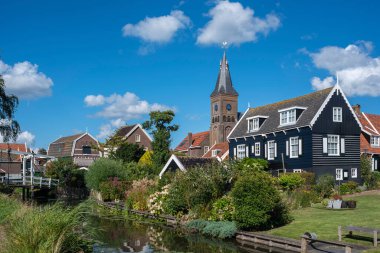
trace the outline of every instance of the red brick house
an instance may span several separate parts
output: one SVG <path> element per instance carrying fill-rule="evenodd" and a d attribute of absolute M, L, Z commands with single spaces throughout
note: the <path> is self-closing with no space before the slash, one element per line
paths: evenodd
<path fill-rule="evenodd" d="M 174 151 L 186 154 L 187 156 L 194 157 L 201 157 L 209 151 L 210 145 L 210 134 L 209 130 L 204 132 L 194 133 L 188 133 L 188 136 L 183 139 L 180 143 L 175 149 Z"/>
<path fill-rule="evenodd" d="M 21 176 L 22 170 L 22 156 L 20 155 L 12 154 L 8 154 L 8 150 L 24 152 L 30 152 L 30 150 L 27 146 L 26 144 L 14 143 L 0 143 L 0 176 L 8 176 L 8 173 L 11 179 L 13 177 L 17 177 Z"/>
<path fill-rule="evenodd" d="M 76 166 L 87 167 L 93 163 L 93 161 L 100 157 L 100 153 L 97 148 L 99 143 L 98 143 L 97 139 L 88 133 L 82 133 L 78 134 L 64 137 L 61 137 L 50 144 L 48 150 L 48 155 L 53 156 L 57 158 L 71 158 Z"/>
<path fill-rule="evenodd" d="M 121 127 L 119 130 L 118 129 L 115 135 L 126 139 L 128 143 L 131 143 L 138 144 L 146 150 L 152 150 L 152 146 L 151 145 L 152 139 L 148 133 L 144 130 L 140 124 L 137 124 L 133 125 Z"/>
<path fill-rule="evenodd" d="M 224 161 L 229 159 L 229 146 L 228 142 L 223 142 L 221 143 L 215 144 L 209 149 L 210 150 L 201 157 L 206 158 L 215 158 L 219 160 L 220 161 Z"/>
<path fill-rule="evenodd" d="M 372 171 L 380 171 L 380 115 L 373 114 L 369 114 L 361 111 L 360 105 L 354 105 L 353 108 L 359 119 L 362 126 L 362 130 L 360 138 L 360 148 L 362 154 L 366 154 L 371 157 L 372 163 Z"/>

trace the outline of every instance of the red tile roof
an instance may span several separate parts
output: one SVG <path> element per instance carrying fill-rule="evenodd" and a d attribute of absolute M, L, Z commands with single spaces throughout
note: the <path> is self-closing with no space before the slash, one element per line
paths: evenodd
<path fill-rule="evenodd" d="M 27 148 L 26 144 L 14 143 L 0 143 L 0 155 L 1 159 L 3 159 L 8 160 L 9 158 L 7 153 L 8 149 L 14 150 L 15 151 L 26 152 L 31 151 Z M 12 154 L 10 158 L 14 161 L 21 161 L 21 155 L 16 155 Z"/>
<path fill-rule="evenodd" d="M 371 140 L 369 135 L 368 134 L 376 136 L 380 136 L 380 115 L 372 114 L 368 114 L 363 112 L 359 112 L 355 111 L 362 125 L 363 129 L 363 130 L 360 137 L 360 144 L 361 152 L 369 153 L 380 154 L 380 148 L 375 148 L 371 146 L 370 142 Z"/>
<path fill-rule="evenodd" d="M 222 143 L 216 144 L 212 146 L 208 152 L 203 155 L 203 158 L 212 158 L 212 151 L 215 150 L 220 150 L 220 151 L 217 155 L 217 157 L 221 158 L 227 153 L 225 152 L 229 152 L 229 146 L 228 142 L 224 142 Z M 229 155 L 226 155 L 223 160 L 225 160 L 229 158 Z"/>
<path fill-rule="evenodd" d="M 191 146 L 201 146 L 202 143 L 209 138 L 210 131 L 205 131 L 205 132 L 201 132 L 192 134 L 192 142 L 189 146 L 189 141 L 188 136 L 185 137 L 175 149 L 177 151 L 187 151 L 190 145 Z"/>

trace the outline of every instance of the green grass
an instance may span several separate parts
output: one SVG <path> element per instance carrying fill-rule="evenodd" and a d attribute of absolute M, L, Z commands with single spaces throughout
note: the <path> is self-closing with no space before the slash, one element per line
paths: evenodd
<path fill-rule="evenodd" d="M 4 222 L 7 218 L 8 217 L 18 209 L 21 207 L 21 203 L 20 202 L 5 195 L 1 194 L 0 195 L 0 224 Z"/>
<path fill-rule="evenodd" d="M 352 210 L 330 210 L 323 207 L 319 204 L 313 207 L 296 210 L 292 212 L 294 221 L 285 226 L 268 231 L 269 234 L 298 239 L 305 231 L 317 233 L 318 239 L 337 241 L 338 239 L 337 230 L 339 225 L 344 227 L 350 225 L 374 228 L 380 228 L 380 195 L 364 195 L 350 198 L 358 201 L 357 204 L 357 208 Z M 346 242 L 371 246 L 371 239 L 366 240 L 358 239 L 345 238 L 346 231 L 343 231 L 343 241 Z M 359 234 L 368 238 L 372 236 L 368 234 Z"/>

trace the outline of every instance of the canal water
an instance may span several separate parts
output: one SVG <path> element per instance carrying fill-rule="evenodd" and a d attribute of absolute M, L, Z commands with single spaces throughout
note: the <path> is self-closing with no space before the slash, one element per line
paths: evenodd
<path fill-rule="evenodd" d="M 240 245 L 234 240 L 221 240 L 207 237 L 197 234 L 191 234 L 165 226 L 161 225 L 145 223 L 138 221 L 115 220 L 100 218 L 95 218 L 90 221 L 91 227 L 96 228 L 95 237 L 99 242 L 94 247 L 94 253 L 101 253 L 139 252 L 143 253 L 172 252 L 219 253 L 274 252 L 284 252 L 257 247 L 245 248 Z"/>

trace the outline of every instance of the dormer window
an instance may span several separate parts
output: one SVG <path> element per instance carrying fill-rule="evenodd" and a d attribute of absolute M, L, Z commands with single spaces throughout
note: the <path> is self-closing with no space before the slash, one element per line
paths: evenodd
<path fill-rule="evenodd" d="M 302 112 L 307 109 L 304 107 L 292 107 L 290 108 L 279 110 L 280 116 L 280 126 L 289 125 L 295 124 L 302 113 Z"/>
<path fill-rule="evenodd" d="M 380 136 L 371 136 L 371 146 L 374 147 L 380 147 Z"/>
<path fill-rule="evenodd" d="M 263 123 L 267 117 L 268 116 L 255 116 L 253 117 L 247 118 L 248 124 L 248 132 L 253 132 L 258 131 Z"/>
<path fill-rule="evenodd" d="M 212 157 L 216 157 L 221 151 L 220 149 L 214 149 L 216 150 L 212 150 Z"/>

